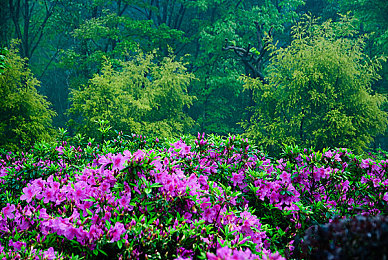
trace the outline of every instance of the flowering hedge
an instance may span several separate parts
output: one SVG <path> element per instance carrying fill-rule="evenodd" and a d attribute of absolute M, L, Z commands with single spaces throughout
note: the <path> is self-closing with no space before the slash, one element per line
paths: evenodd
<path fill-rule="evenodd" d="M 0 254 L 3 258 L 24 259 L 151 259 L 276 259 L 293 258 L 303 243 L 302 237 L 307 229 L 313 225 L 329 223 L 338 218 L 347 218 L 358 215 L 370 216 L 386 214 L 388 197 L 386 171 L 388 163 L 384 158 L 374 159 L 357 156 L 347 149 L 326 150 L 318 152 L 296 147 L 287 147 L 279 160 L 271 159 L 239 136 L 235 137 L 204 136 L 199 134 L 195 137 L 185 136 L 178 140 L 168 140 L 161 142 L 157 139 L 147 139 L 141 136 L 125 136 L 120 133 L 116 139 L 106 141 L 102 144 L 94 144 L 92 139 L 86 141 L 79 136 L 74 140 L 63 139 L 51 144 L 39 141 L 29 153 L 2 151 L 0 162 Z M 303 247 L 304 255 L 317 250 L 309 244 Z"/>

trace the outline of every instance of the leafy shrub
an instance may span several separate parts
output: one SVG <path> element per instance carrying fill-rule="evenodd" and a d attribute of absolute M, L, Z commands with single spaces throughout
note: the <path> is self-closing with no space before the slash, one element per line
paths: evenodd
<path fill-rule="evenodd" d="M 258 79 L 246 78 L 246 87 L 252 89 L 256 104 L 253 110 L 254 114 L 249 121 L 243 124 L 249 138 L 264 146 L 268 150 L 279 153 L 283 143 L 290 145 L 300 145 L 321 150 L 327 145 L 350 148 L 360 152 L 368 146 L 375 136 L 384 133 L 387 125 L 387 113 L 381 109 L 386 100 L 385 96 L 372 91 L 370 87 L 373 82 L 380 78 L 378 71 L 385 60 L 384 56 L 371 59 L 363 52 L 366 36 L 358 36 L 354 31 L 354 18 L 344 15 L 339 22 L 326 21 L 319 25 L 315 19 L 307 16 L 292 28 L 292 44 L 284 48 L 277 48 L 272 44 L 268 45 L 272 53 L 271 64 L 268 69 L 268 83 L 264 84 Z"/>
<path fill-rule="evenodd" d="M 20 57 L 13 45 L 10 49 L 0 56 L 2 60 L 0 64 L 0 96 L 2 99 L 0 103 L 0 147 L 14 150 L 33 145 L 36 140 L 48 140 L 53 132 L 51 126 L 52 118 L 55 114 L 50 108 L 50 103 L 41 95 L 37 92 L 40 82 L 34 76 L 28 67 L 26 60 Z"/>
<path fill-rule="evenodd" d="M 281 259 L 285 256 L 292 258 L 299 255 L 298 241 L 311 226 L 325 224 L 341 217 L 386 215 L 388 196 L 388 181 L 385 174 L 388 164 L 387 160 L 374 160 L 356 155 L 347 149 L 326 149 L 318 151 L 296 147 L 286 147 L 278 160 L 269 157 L 240 136 L 223 137 L 212 135 L 184 136 L 178 139 L 155 139 L 137 135 L 126 135 L 118 131 L 116 137 L 99 143 L 80 135 L 68 139 L 65 130 L 61 130 L 56 143 L 38 142 L 28 153 L 2 153 L 0 161 L 0 254 L 9 258 L 18 257 L 32 259 L 38 254 L 53 258 L 75 259 L 84 257 L 88 259 L 116 258 L 143 259 Z"/>
<path fill-rule="evenodd" d="M 191 105 L 194 97 L 187 94 L 187 87 L 194 78 L 193 74 L 188 73 L 183 63 L 175 60 L 173 56 L 165 57 L 159 63 L 154 53 L 144 53 L 140 51 L 127 61 L 113 60 L 107 60 L 102 64 L 101 73 L 94 75 L 87 85 L 83 85 L 71 91 L 71 106 L 69 110 L 72 119 L 70 124 L 79 132 L 95 138 L 97 134 L 94 126 L 96 121 L 109 121 L 112 127 L 127 132 L 144 133 L 155 136 L 164 137 L 178 136 L 194 124 L 193 120 L 183 112 L 184 108 Z"/>

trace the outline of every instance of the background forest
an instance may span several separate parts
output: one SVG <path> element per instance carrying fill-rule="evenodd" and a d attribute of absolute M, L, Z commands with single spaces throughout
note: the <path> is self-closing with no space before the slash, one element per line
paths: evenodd
<path fill-rule="evenodd" d="M 284 144 L 299 145 L 321 149 L 325 147 L 346 147 L 359 151 L 369 148 L 388 148 L 386 94 L 388 90 L 388 66 L 385 56 L 388 49 L 388 2 L 384 0 L 371 1 L 367 0 L 286 0 L 239 1 L 223 0 L 111 0 L 0 0 L 0 98 L 0 146 L 9 149 L 28 147 L 37 140 L 50 138 L 58 127 L 67 128 L 72 135 L 80 134 L 96 138 L 105 126 L 128 133 L 144 134 L 148 136 L 170 137 L 203 132 L 222 135 L 243 134 L 271 153 L 277 153 Z"/>

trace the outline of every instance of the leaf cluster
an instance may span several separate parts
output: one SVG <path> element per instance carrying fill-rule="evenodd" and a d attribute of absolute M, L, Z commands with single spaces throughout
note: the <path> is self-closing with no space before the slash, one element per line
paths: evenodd
<path fill-rule="evenodd" d="M 321 149 L 327 146 L 348 147 L 359 151 L 368 146 L 375 136 L 385 131 L 387 123 L 387 113 L 380 109 L 386 100 L 385 96 L 379 94 L 372 91 L 371 86 L 373 82 L 380 78 L 378 72 L 385 57 L 376 57 L 371 59 L 363 53 L 366 35 L 355 35 L 352 18 L 344 15 L 339 22 L 333 22 L 329 20 L 321 24 L 311 17 L 307 16 L 293 28 L 293 40 L 290 46 L 277 49 L 273 43 L 268 48 L 272 52 L 271 65 L 268 69 L 268 84 L 263 84 L 258 80 L 245 78 L 246 87 L 253 91 L 256 104 L 252 109 L 254 114 L 249 123 L 243 123 L 249 137 L 253 138 L 263 145 L 271 149 L 279 151 L 282 143 L 309 146 Z"/>
<path fill-rule="evenodd" d="M 89 83 L 71 91 L 71 97 L 72 105 L 68 112 L 73 116 L 73 122 L 78 122 L 76 130 L 96 137 L 95 124 L 98 120 L 108 120 L 114 129 L 120 129 L 127 133 L 140 133 L 148 135 L 158 134 L 163 137 L 178 135 L 194 123 L 183 111 L 185 107 L 191 105 L 194 97 L 187 94 L 187 87 L 194 76 L 186 71 L 184 64 L 180 61 L 176 61 L 173 56 L 163 58 L 161 62 L 155 61 L 155 53 L 144 53 L 140 51 L 136 55 L 129 57 L 129 61 L 111 60 L 106 59 L 102 66 L 101 73 L 93 76 Z"/>
<path fill-rule="evenodd" d="M 3 61 L 3 71 L 0 75 L 0 96 L 2 100 L 0 104 L 0 147 L 11 149 L 21 148 L 23 146 L 30 146 L 37 140 L 49 139 L 51 134 L 51 123 L 55 112 L 50 109 L 50 104 L 43 96 L 38 93 L 37 88 L 40 84 L 28 67 L 25 59 L 21 58 L 16 50 L 15 46 L 11 46 L 11 48 L 5 53 Z"/>

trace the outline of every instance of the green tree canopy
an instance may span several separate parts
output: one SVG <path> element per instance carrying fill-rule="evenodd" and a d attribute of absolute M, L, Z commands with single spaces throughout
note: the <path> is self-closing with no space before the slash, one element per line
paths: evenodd
<path fill-rule="evenodd" d="M 52 117 L 56 114 L 49 108 L 50 103 L 41 95 L 37 92 L 40 82 L 34 77 L 27 64 L 25 59 L 22 58 L 12 45 L 9 50 L 3 52 L 4 58 L 3 60 L 4 64 L 2 73 L 0 75 L 0 96 L 2 99 L 0 103 L 0 147 L 11 149 L 20 148 L 21 144 L 28 145 L 32 145 L 36 140 L 47 139 L 51 136 L 51 127 Z"/>
<path fill-rule="evenodd" d="M 385 131 L 387 124 L 387 113 L 382 111 L 380 107 L 385 101 L 385 97 L 371 90 L 371 84 L 379 78 L 378 71 L 381 66 L 382 56 L 371 60 L 363 51 L 366 36 L 357 36 L 352 29 L 352 19 L 345 16 L 338 22 L 327 21 L 320 25 L 312 17 L 307 16 L 292 29 L 293 40 L 290 46 L 277 49 L 272 43 L 269 47 L 272 54 L 267 80 L 269 84 L 263 84 L 259 80 L 245 78 L 247 88 L 253 89 L 256 104 L 253 108 L 254 114 L 250 120 L 243 123 L 249 137 L 271 150 L 279 150 L 283 143 L 310 146 L 320 149 L 327 146 L 335 147 L 346 147 L 358 150 L 366 148 L 376 135 Z"/>
<path fill-rule="evenodd" d="M 352 11 L 359 20 L 362 25 L 363 29 L 369 32 L 374 32 L 373 40 L 381 52 L 387 52 L 388 44 L 388 1 L 384 0 L 351 0 L 345 0 L 339 2 L 343 10 L 348 11 Z"/>
<path fill-rule="evenodd" d="M 95 74 L 88 84 L 81 86 L 80 90 L 72 89 L 70 99 L 72 103 L 69 113 L 73 116 L 72 122 L 76 124 L 77 131 L 86 133 L 90 136 L 96 136 L 96 120 L 108 120 L 113 128 L 129 133 L 135 133 L 168 137 L 179 135 L 193 125 L 193 120 L 184 113 L 184 108 L 191 105 L 194 97 L 187 94 L 187 86 L 194 77 L 192 74 L 186 72 L 186 68 L 182 62 L 174 60 L 173 56 L 163 58 L 160 62 L 156 62 L 155 53 L 144 53 L 140 51 L 136 56 L 130 57 L 130 61 L 111 60 L 107 59 L 104 63 L 100 74 Z"/>
<path fill-rule="evenodd" d="M 251 94 L 247 91 L 243 92 L 243 83 L 239 78 L 240 74 L 252 75 L 263 70 L 267 64 L 267 56 L 259 52 L 263 46 L 263 39 L 268 31 L 273 31 L 276 38 L 283 42 L 288 40 L 285 36 L 289 26 L 299 15 L 294 11 L 305 1 L 299 0 L 259 1 L 204 0 L 202 1 L 193 1 L 194 5 L 201 9 L 203 13 L 199 19 L 193 20 L 194 25 L 198 24 L 199 34 L 193 38 L 196 48 L 189 50 L 193 72 L 199 80 L 192 84 L 190 90 L 198 99 L 190 110 L 190 114 L 196 121 L 199 127 L 193 130 L 197 131 L 225 135 L 229 133 L 242 133 L 244 129 L 237 123 L 250 117 L 246 107 L 251 104 Z M 248 55 L 243 54 L 241 50 L 246 49 L 249 45 Z M 233 48 L 226 48 L 225 44 Z"/>

